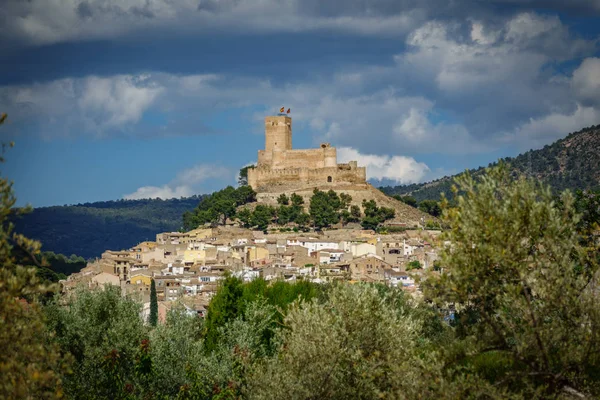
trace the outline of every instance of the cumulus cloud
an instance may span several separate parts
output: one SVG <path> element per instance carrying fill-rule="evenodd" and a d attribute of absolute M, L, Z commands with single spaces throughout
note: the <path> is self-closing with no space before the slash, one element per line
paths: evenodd
<path fill-rule="evenodd" d="M 187 197 L 200 192 L 202 184 L 206 181 L 212 179 L 218 179 L 225 180 L 230 183 L 232 175 L 230 170 L 221 166 L 200 164 L 179 172 L 175 178 L 168 184 L 161 186 L 144 186 L 139 188 L 134 192 L 123 196 L 123 198 L 128 200 L 148 198 L 157 198 L 167 199 L 181 197 Z"/>
<path fill-rule="evenodd" d="M 92 114 L 99 117 L 101 125 L 111 127 L 139 121 L 143 113 L 154 101 L 163 89 L 156 82 L 148 81 L 149 76 L 145 75 L 135 76 L 122 76 L 107 78 L 89 77 L 83 83 L 82 93 L 78 100 L 78 105 L 86 115 Z"/>
<path fill-rule="evenodd" d="M 418 182 L 422 181 L 430 170 L 426 164 L 417 161 L 412 157 L 365 154 L 361 154 L 357 149 L 346 147 L 337 148 L 338 161 L 342 162 L 357 161 L 360 166 L 366 166 L 367 170 L 367 179 L 384 180 L 382 179 L 392 180 L 398 183 L 403 184 Z"/>
<path fill-rule="evenodd" d="M 117 75 L 110 77 L 102 77 L 69 78 L 43 83 L 38 83 L 0 87 L 0 100 L 5 110 L 11 114 L 16 121 L 24 121 L 33 119 L 43 122 L 57 125 L 60 131 L 73 130 L 100 133 L 112 128 L 119 128 L 137 123 L 148 108 L 152 106 L 164 89 L 157 81 L 151 80 L 149 75 Z"/>
<path fill-rule="evenodd" d="M 585 59 L 577 69 L 573 72 L 572 84 L 576 97 L 583 105 L 600 107 L 600 58 L 593 57 Z"/>

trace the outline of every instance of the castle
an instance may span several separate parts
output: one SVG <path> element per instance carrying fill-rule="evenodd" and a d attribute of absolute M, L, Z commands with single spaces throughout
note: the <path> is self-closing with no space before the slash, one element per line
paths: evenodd
<path fill-rule="evenodd" d="M 290 117 L 281 115 L 279 116 L 269 116 L 265 118 L 265 150 L 258 150 L 258 162 L 255 168 L 248 168 L 248 183 L 254 190 L 259 191 L 267 187 L 292 188 L 296 187 L 300 188 L 312 185 L 319 186 L 335 186 L 366 183 L 366 168 L 357 166 L 357 161 L 351 161 L 346 164 L 337 164 L 337 149 L 324 142 L 318 149 L 292 149 L 292 121 Z"/>

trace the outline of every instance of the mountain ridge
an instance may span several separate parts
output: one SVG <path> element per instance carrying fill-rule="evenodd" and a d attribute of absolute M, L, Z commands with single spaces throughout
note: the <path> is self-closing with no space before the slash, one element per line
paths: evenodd
<path fill-rule="evenodd" d="M 495 166 L 501 161 L 507 164 L 513 173 L 526 175 L 539 180 L 549 185 L 556 191 L 586 189 L 596 189 L 600 187 L 600 125 L 595 125 L 573 132 L 562 138 L 540 149 L 530 150 L 515 157 L 507 157 L 489 164 L 488 167 Z M 395 195 L 410 195 L 418 201 L 429 200 L 439 200 L 442 193 L 450 194 L 453 179 L 463 173 L 443 177 L 429 182 L 415 184 L 379 187 L 381 191 L 390 196 Z M 482 173 L 486 167 L 480 167 L 476 169 L 468 169 L 469 172 L 476 175 Z"/>

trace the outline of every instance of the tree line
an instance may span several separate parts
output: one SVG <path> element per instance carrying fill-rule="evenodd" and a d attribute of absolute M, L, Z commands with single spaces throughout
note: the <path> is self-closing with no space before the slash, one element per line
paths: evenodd
<path fill-rule="evenodd" d="M 242 186 L 238 188 L 229 187 L 204 197 L 193 212 L 186 212 L 183 216 L 183 225 L 186 230 L 194 229 L 204 224 L 223 225 L 229 220 L 238 220 L 243 227 L 265 231 L 273 224 L 281 226 L 292 224 L 298 229 L 306 230 L 310 227 L 320 230 L 340 223 L 344 225 L 351 222 L 360 223 L 364 229 L 377 229 L 385 221 L 394 218 L 395 212 L 392 208 L 378 207 L 374 200 L 362 201 L 364 213 L 359 206 L 351 204 L 352 198 L 349 194 L 343 193 L 339 194 L 332 190 L 325 192 L 315 188 L 309 202 L 308 212 L 305 211 L 304 198 L 294 192 L 289 196 L 284 193 L 278 197 L 276 207 L 262 204 L 258 204 L 252 209 L 248 207 L 237 208 L 256 201 L 256 193 L 248 186 Z"/>

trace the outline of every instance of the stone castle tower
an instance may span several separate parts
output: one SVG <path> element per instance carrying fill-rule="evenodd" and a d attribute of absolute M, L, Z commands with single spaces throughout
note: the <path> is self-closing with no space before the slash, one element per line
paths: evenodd
<path fill-rule="evenodd" d="M 279 116 L 269 116 L 265 118 L 265 150 L 258 150 L 258 159 L 257 166 L 248 170 L 248 183 L 254 190 L 259 191 L 275 187 L 281 189 L 293 189 L 311 186 L 335 186 L 366 183 L 366 168 L 357 166 L 357 161 L 351 161 L 346 164 L 337 164 L 337 149 L 324 142 L 318 149 L 292 149 L 292 119 L 287 116 Z"/>

